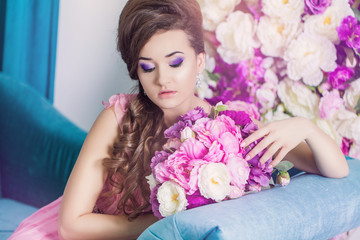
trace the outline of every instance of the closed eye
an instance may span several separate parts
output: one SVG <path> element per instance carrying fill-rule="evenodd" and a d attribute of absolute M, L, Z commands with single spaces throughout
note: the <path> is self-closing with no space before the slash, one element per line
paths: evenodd
<path fill-rule="evenodd" d="M 174 59 L 170 64 L 170 66 L 176 68 L 180 66 L 181 66 L 182 62 L 183 64 L 184 59 L 182 57 L 178 57 Z"/>
<path fill-rule="evenodd" d="M 150 72 L 151 72 L 156 68 L 154 67 L 153 67 L 148 64 L 144 63 L 140 63 L 140 66 L 143 71 L 147 73 Z"/>

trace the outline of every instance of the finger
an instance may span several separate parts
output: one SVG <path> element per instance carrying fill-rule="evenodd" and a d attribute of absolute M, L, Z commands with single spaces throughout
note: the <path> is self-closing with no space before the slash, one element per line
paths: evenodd
<path fill-rule="evenodd" d="M 282 146 L 279 143 L 275 142 L 273 143 L 272 143 L 270 147 L 269 146 L 267 150 L 260 159 L 261 164 L 263 164 L 269 160 L 271 158 L 276 155 L 276 154 L 280 148 Z"/>
<path fill-rule="evenodd" d="M 261 128 L 265 126 L 265 124 L 251 117 L 250 117 L 253 122 L 259 127 L 257 128 Z"/>
<path fill-rule="evenodd" d="M 273 143 L 275 141 L 269 136 L 265 137 L 245 156 L 245 160 L 249 160 L 251 159 L 261 152 Z"/>
<path fill-rule="evenodd" d="M 246 147 L 250 145 L 253 142 L 269 134 L 269 130 L 266 128 L 262 128 L 260 129 L 259 129 L 254 132 L 249 136 L 241 142 L 240 146 L 242 147 Z"/>
<path fill-rule="evenodd" d="M 288 151 L 283 148 L 282 148 L 274 159 L 270 164 L 271 165 L 274 167 L 282 161 L 288 152 Z"/>

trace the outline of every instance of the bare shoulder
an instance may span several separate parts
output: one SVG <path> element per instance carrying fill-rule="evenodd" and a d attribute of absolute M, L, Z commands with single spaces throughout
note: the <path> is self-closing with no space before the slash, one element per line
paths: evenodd
<path fill-rule="evenodd" d="M 83 148 L 97 149 L 102 155 L 108 155 L 109 153 L 108 148 L 112 146 L 119 134 L 120 130 L 114 111 L 114 107 L 112 107 L 103 110 L 98 116 L 88 134 L 84 143 Z"/>

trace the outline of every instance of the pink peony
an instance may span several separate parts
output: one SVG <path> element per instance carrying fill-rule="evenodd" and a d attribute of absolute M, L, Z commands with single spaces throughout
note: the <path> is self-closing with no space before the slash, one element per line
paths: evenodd
<path fill-rule="evenodd" d="M 228 107 L 228 110 L 240 111 L 244 111 L 246 113 L 252 118 L 258 120 L 260 119 L 260 114 L 256 106 L 253 104 L 238 100 L 236 101 L 229 101 L 224 104 Z"/>
<path fill-rule="evenodd" d="M 243 189 L 245 188 L 245 185 L 247 182 L 248 177 L 249 179 L 250 169 L 248 164 L 240 154 L 234 155 L 236 154 L 231 154 L 228 159 L 227 164 L 231 177 L 231 184 L 240 188 Z"/>
<path fill-rule="evenodd" d="M 338 110 L 343 106 L 344 102 L 342 98 L 341 98 L 338 90 L 333 90 L 330 92 L 325 91 L 322 98 L 320 99 L 319 108 L 320 113 L 320 117 L 324 119 L 331 119 Z"/>

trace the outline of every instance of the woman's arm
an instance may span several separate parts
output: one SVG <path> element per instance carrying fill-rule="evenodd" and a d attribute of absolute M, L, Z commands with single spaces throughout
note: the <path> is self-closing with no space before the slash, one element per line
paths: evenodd
<path fill-rule="evenodd" d="M 107 177 L 107 172 L 103 165 L 103 159 L 110 156 L 111 150 L 114 142 L 117 137 L 119 129 L 113 110 L 110 108 L 102 112 L 97 119 L 88 134 L 86 138 L 68 181 L 65 189 L 59 213 L 58 227 L 60 237 L 64 239 L 135 239 L 147 227 L 157 220 L 153 215 L 144 215 L 131 222 L 128 221 L 126 216 L 117 216 L 92 213 L 93 209 Z"/>
<path fill-rule="evenodd" d="M 344 177 L 348 174 L 349 169 L 345 158 L 335 141 L 326 134 L 311 121 L 302 117 L 294 117 L 292 118 L 274 122 L 264 125 L 258 127 L 260 128 L 242 142 L 242 146 L 244 147 L 257 140 L 263 138 L 248 154 L 248 157 L 251 158 L 267 147 L 267 150 L 259 161 L 264 162 L 271 157 L 275 157 L 272 163 L 273 167 L 285 158 L 294 164 L 295 168 L 306 172 L 320 174 L 327 177 L 339 178 Z"/>

